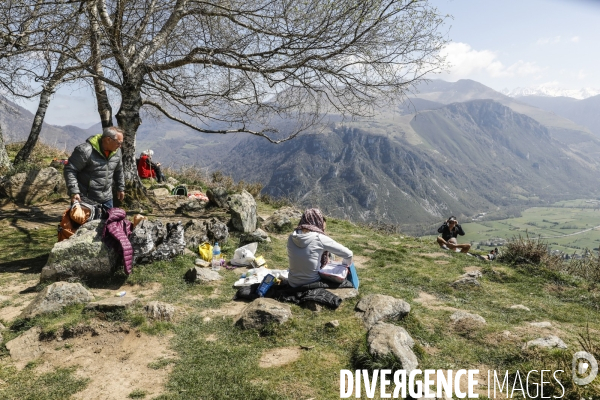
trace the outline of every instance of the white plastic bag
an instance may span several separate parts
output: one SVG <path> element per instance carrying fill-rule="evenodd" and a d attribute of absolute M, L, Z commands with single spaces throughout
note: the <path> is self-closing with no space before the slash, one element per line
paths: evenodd
<path fill-rule="evenodd" d="M 250 266 L 252 262 L 255 258 L 255 253 L 257 250 L 258 243 L 254 242 L 243 246 L 235 250 L 233 257 L 230 261 L 230 265 L 241 266 Z"/>

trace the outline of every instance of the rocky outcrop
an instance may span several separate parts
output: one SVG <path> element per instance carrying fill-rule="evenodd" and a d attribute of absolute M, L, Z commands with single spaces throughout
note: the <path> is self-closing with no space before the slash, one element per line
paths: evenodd
<path fill-rule="evenodd" d="M 302 212 L 294 208 L 290 207 L 284 207 L 280 209 L 275 211 L 263 224 L 264 229 L 269 232 L 280 233 L 288 233 L 292 231 L 297 226 L 302 215 Z"/>
<path fill-rule="evenodd" d="M 135 228 L 129 238 L 134 252 L 134 264 L 146 264 L 154 261 L 167 260 L 179 255 L 183 254 L 186 244 L 184 228 L 181 222 L 173 223 L 169 223 L 165 226 L 161 221 L 152 221 L 144 220 Z"/>
<path fill-rule="evenodd" d="M 184 230 L 184 234 L 186 245 L 196 250 L 199 245 L 209 240 L 208 235 L 208 228 L 205 222 L 200 220 L 195 219 L 188 221 L 185 225 Z"/>
<path fill-rule="evenodd" d="M 154 320 L 168 321 L 172 321 L 174 317 L 176 311 L 174 306 L 170 304 L 156 301 L 152 301 L 144 307 L 145 312 L 148 317 Z"/>
<path fill-rule="evenodd" d="M 244 189 L 241 194 L 234 194 L 229 197 L 228 203 L 231 215 L 231 223 L 234 229 L 240 232 L 246 233 L 250 233 L 255 231 L 257 227 L 257 223 L 256 204 L 255 200 L 251 194 Z"/>
<path fill-rule="evenodd" d="M 243 233 L 240 237 L 240 245 L 244 245 L 250 243 L 259 242 L 270 242 L 271 240 L 268 236 L 266 232 L 259 228 L 260 229 L 256 229 L 254 232 L 248 233 Z"/>
<path fill-rule="evenodd" d="M 95 299 L 93 294 L 86 289 L 79 283 L 56 282 L 44 288 L 22 312 L 18 318 L 32 318 L 38 315 L 56 312 L 69 305 L 87 303 Z"/>
<path fill-rule="evenodd" d="M 206 190 L 206 194 L 209 199 L 209 203 L 221 208 L 227 208 L 229 203 L 227 203 L 229 196 L 227 190 L 223 187 L 217 187 Z"/>
<path fill-rule="evenodd" d="M 111 275 L 121 264 L 120 255 L 103 243 L 101 237 L 104 224 L 99 219 L 82 225 L 73 236 L 66 240 L 56 243 L 50 252 L 48 260 L 41 273 L 40 281 L 53 281 L 77 279 L 83 280 L 105 278 Z"/>
<path fill-rule="evenodd" d="M 289 305 L 281 303 L 275 300 L 267 298 L 258 298 L 248 305 L 242 312 L 236 322 L 237 325 L 244 329 L 258 329 L 272 323 L 281 324 L 285 323 L 291 316 L 291 309 Z"/>
<path fill-rule="evenodd" d="M 394 298 L 395 297 L 378 294 L 374 295 L 369 295 L 359 301 L 356 307 L 357 310 L 364 313 L 362 316 L 364 322 L 367 327 L 370 327 L 380 321 L 391 319 L 399 319 L 409 314 L 411 308 L 409 304 L 403 300 Z"/>
<path fill-rule="evenodd" d="M 66 188 L 63 176 L 58 170 L 52 167 L 48 167 L 40 170 L 32 170 L 28 172 L 17 173 L 3 180 L 0 184 L 0 191 L 7 197 L 19 203 L 30 204 L 41 200 L 56 192 L 66 192 Z"/>
<path fill-rule="evenodd" d="M 227 241 L 229 237 L 229 231 L 226 224 L 217 219 L 213 217 L 214 218 L 209 219 L 207 223 L 207 232 L 209 239 L 215 242 L 223 243 Z"/>
<path fill-rule="evenodd" d="M 524 345 L 524 349 L 532 347 L 549 348 L 567 349 L 567 346 L 559 337 L 552 335 L 530 341 L 529 341 Z"/>
<path fill-rule="evenodd" d="M 412 371 L 418 367 L 418 360 L 412 349 L 415 343 L 413 339 L 404 328 L 395 325 L 379 322 L 372 326 L 368 333 L 367 341 L 369 352 L 373 357 L 378 358 L 390 355 L 395 356 L 402 364 L 402 369 L 406 370 L 407 376 Z"/>

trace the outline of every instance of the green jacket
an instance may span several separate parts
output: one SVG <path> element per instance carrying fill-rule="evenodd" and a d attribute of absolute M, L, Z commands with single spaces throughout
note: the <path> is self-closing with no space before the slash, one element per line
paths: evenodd
<path fill-rule="evenodd" d="M 118 192 L 125 190 L 125 183 L 122 162 L 122 153 L 120 148 L 106 156 L 101 149 L 101 133 L 87 139 L 87 141 L 75 148 L 64 169 L 64 175 L 69 195 L 79 194 L 84 197 L 98 204 L 106 202 L 113 198 L 112 191 L 113 179 Z"/>

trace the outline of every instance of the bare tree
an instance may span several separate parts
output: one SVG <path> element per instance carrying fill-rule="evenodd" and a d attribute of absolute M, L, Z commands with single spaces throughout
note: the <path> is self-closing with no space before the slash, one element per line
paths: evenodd
<path fill-rule="evenodd" d="M 0 125 L 0 172 L 1 172 L 12 169 L 12 165 L 6 151 L 3 135 L 2 131 L 2 127 Z"/>

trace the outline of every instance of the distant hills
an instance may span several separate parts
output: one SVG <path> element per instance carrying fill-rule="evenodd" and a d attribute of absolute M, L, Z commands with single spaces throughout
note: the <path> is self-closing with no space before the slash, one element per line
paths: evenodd
<path fill-rule="evenodd" d="M 343 121 L 340 116 L 332 115 L 328 124 L 280 145 L 269 144 L 266 140 L 245 134 L 229 135 L 200 134 L 172 121 L 162 120 L 157 121 L 145 116 L 137 140 L 137 151 L 154 148 L 156 160 L 176 166 L 192 165 L 209 170 L 220 170 L 238 180 L 259 181 L 265 185 L 264 192 L 276 197 L 286 196 L 304 207 L 317 206 L 336 217 L 367 221 L 381 221 L 402 225 L 405 231 L 414 233 L 452 214 L 464 219 L 484 211 L 500 217 L 514 215 L 523 207 L 561 199 L 597 196 L 597 176 L 600 165 L 600 122 L 593 111 L 595 96 L 584 100 L 530 97 L 512 98 L 474 81 L 462 80 L 454 83 L 437 80 L 417 87 L 416 93 L 405 104 L 390 104 L 379 110 L 375 118 Z M 0 119 L 9 140 L 22 140 L 26 137 L 33 115 L 9 102 L 3 100 L 0 104 Z M 71 127 L 45 126 L 42 135 L 45 142 L 63 144 L 69 149 L 100 129 L 98 125 L 87 130 Z"/>
<path fill-rule="evenodd" d="M 552 84 L 543 84 L 536 87 L 523 88 L 519 87 L 511 90 L 507 89 L 502 90 L 501 93 L 511 97 L 533 96 L 544 97 L 567 97 L 577 99 L 585 99 L 589 97 L 600 95 L 600 89 L 591 88 L 573 89 L 566 89 L 557 87 Z"/>

